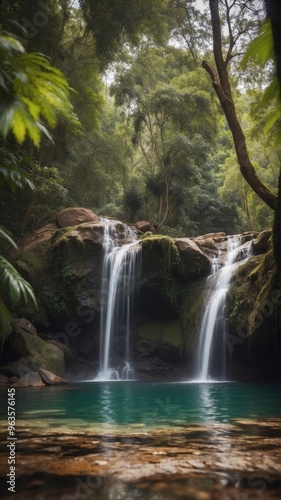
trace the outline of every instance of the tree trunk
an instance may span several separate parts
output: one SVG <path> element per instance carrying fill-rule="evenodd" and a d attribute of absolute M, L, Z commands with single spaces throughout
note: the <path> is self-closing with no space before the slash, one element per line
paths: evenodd
<path fill-rule="evenodd" d="M 250 160 L 247 149 L 245 137 L 237 116 L 235 106 L 232 97 L 227 66 L 230 59 L 224 60 L 222 52 L 221 25 L 219 11 L 218 0 L 209 0 L 212 23 L 213 37 L 213 49 L 217 72 L 211 67 L 207 61 L 202 61 L 202 67 L 207 71 L 211 78 L 213 87 L 216 92 L 223 110 L 232 134 L 238 161 L 242 175 L 255 192 L 268 206 L 274 210 L 276 208 L 277 198 L 265 185 L 258 176 Z"/>

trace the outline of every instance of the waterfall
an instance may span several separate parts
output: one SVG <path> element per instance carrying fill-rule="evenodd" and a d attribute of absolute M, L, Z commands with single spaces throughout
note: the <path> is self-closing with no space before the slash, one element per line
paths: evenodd
<path fill-rule="evenodd" d="M 226 348 L 227 323 L 226 318 L 226 302 L 227 294 L 230 284 L 232 275 L 235 267 L 250 255 L 250 242 L 240 245 L 240 236 L 228 237 L 227 244 L 227 257 L 224 266 L 219 269 L 217 257 L 213 259 L 210 275 L 207 280 L 207 287 L 213 289 L 209 302 L 204 313 L 200 331 L 196 379 L 199 381 L 204 381 L 214 376 L 224 380 L 226 377 L 226 357 L 227 353 Z"/>
<path fill-rule="evenodd" d="M 104 225 L 103 244 L 103 258 L 101 292 L 101 314 L 100 337 L 100 358 L 101 370 L 98 375 L 97 380 L 116 380 L 123 379 L 128 380 L 134 378 L 134 373 L 129 359 L 130 353 L 130 326 L 136 293 L 138 289 L 138 282 L 140 266 L 140 249 L 133 230 L 117 221 L 110 221 L 106 219 L 100 219 Z M 123 327 L 125 335 L 124 345 L 118 347 L 118 335 Z M 119 359 L 119 351 L 122 351 L 122 361 L 119 360 L 117 366 L 111 366 L 111 359 Z"/>

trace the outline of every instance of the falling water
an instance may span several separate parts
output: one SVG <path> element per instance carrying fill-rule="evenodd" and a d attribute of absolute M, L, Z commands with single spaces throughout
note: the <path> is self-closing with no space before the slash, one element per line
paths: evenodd
<path fill-rule="evenodd" d="M 210 379 L 212 375 L 212 362 L 216 360 L 215 372 L 217 378 L 226 379 L 226 345 L 225 341 L 227 333 L 226 308 L 226 298 L 232 275 L 234 268 L 249 255 L 250 242 L 240 246 L 240 236 L 228 237 L 227 246 L 227 258 L 223 267 L 219 268 L 218 263 L 218 259 L 214 259 L 212 263 L 211 272 L 206 283 L 208 287 L 215 283 L 215 286 L 202 320 L 199 342 L 197 373 L 196 380 L 203 381 Z"/>
<path fill-rule="evenodd" d="M 102 219 L 104 226 L 103 249 L 102 284 L 101 289 L 101 316 L 100 339 L 100 354 L 101 370 L 98 375 L 97 380 L 116 380 L 123 379 L 128 380 L 134 378 L 134 373 L 129 359 L 130 349 L 130 324 L 133 310 L 135 295 L 138 288 L 138 282 L 140 263 L 139 255 L 140 249 L 134 233 L 129 227 L 123 225 L 117 221 L 110 221 L 106 219 Z M 124 357 L 123 361 L 116 366 L 110 366 L 112 358 L 117 358 L 117 346 L 119 329 L 121 325 L 125 325 L 125 334 Z M 121 243 L 118 231 L 122 226 L 124 244 Z"/>

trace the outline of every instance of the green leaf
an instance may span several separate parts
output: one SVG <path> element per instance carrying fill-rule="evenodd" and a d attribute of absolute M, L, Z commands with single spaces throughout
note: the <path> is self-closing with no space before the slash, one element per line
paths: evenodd
<path fill-rule="evenodd" d="M 12 122 L 12 130 L 16 139 L 18 143 L 22 144 L 26 136 L 27 127 L 26 124 L 26 118 L 23 114 L 22 110 L 19 108 L 17 108 L 14 113 L 13 119 Z"/>
<path fill-rule="evenodd" d="M 22 298 L 26 304 L 31 299 L 37 307 L 37 302 L 35 297 L 34 292 L 31 286 L 18 272 L 10 262 L 0 255 L 0 292 L 8 292 L 11 302 L 15 305 L 19 303 Z"/>
<path fill-rule="evenodd" d="M 3 227 L 0 227 L 0 238 L 4 238 L 5 239 L 10 243 L 13 248 L 17 250 L 18 248 L 18 247 L 14 241 L 8 233 Z"/>
<path fill-rule="evenodd" d="M 241 66 L 244 70 L 247 64 L 250 59 L 255 59 L 258 63 L 262 65 L 272 59 L 274 55 L 274 45 L 271 24 L 270 20 L 266 19 L 260 29 L 260 33 L 258 37 L 253 40 L 249 45 L 245 55 L 242 60 Z"/>

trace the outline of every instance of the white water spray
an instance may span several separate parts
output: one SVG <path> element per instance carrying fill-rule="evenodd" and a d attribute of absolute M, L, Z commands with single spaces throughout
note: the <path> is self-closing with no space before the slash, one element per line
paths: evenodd
<path fill-rule="evenodd" d="M 240 246 L 240 236 L 228 237 L 227 246 L 227 258 L 223 267 L 219 269 L 217 258 L 213 261 L 210 275 L 207 280 L 208 287 L 215 281 L 215 287 L 212 295 L 203 317 L 200 332 L 196 380 L 201 381 L 205 381 L 211 378 L 211 363 L 214 356 L 217 364 L 216 372 L 220 372 L 219 377 L 225 380 L 226 376 L 226 338 L 227 332 L 226 309 L 226 302 L 227 294 L 230 284 L 232 275 L 235 267 L 249 256 L 249 243 Z"/>
<path fill-rule="evenodd" d="M 133 310 L 135 295 L 138 289 L 138 283 L 140 264 L 139 253 L 140 255 L 140 248 L 133 232 L 129 227 L 123 225 L 117 221 L 110 221 L 106 219 L 101 219 L 104 224 L 103 255 L 101 299 L 100 355 L 101 369 L 96 380 L 130 380 L 134 378 L 133 368 L 130 363 L 129 357 L 130 351 L 130 323 Z M 125 324 L 125 340 L 123 348 L 124 358 L 122 362 L 117 366 L 111 366 L 111 359 L 117 356 L 117 349 L 119 328 L 121 324 Z M 122 237 L 126 243 L 120 245 L 120 234 L 118 238 L 118 228 L 120 232 L 120 225 L 123 231 Z"/>

